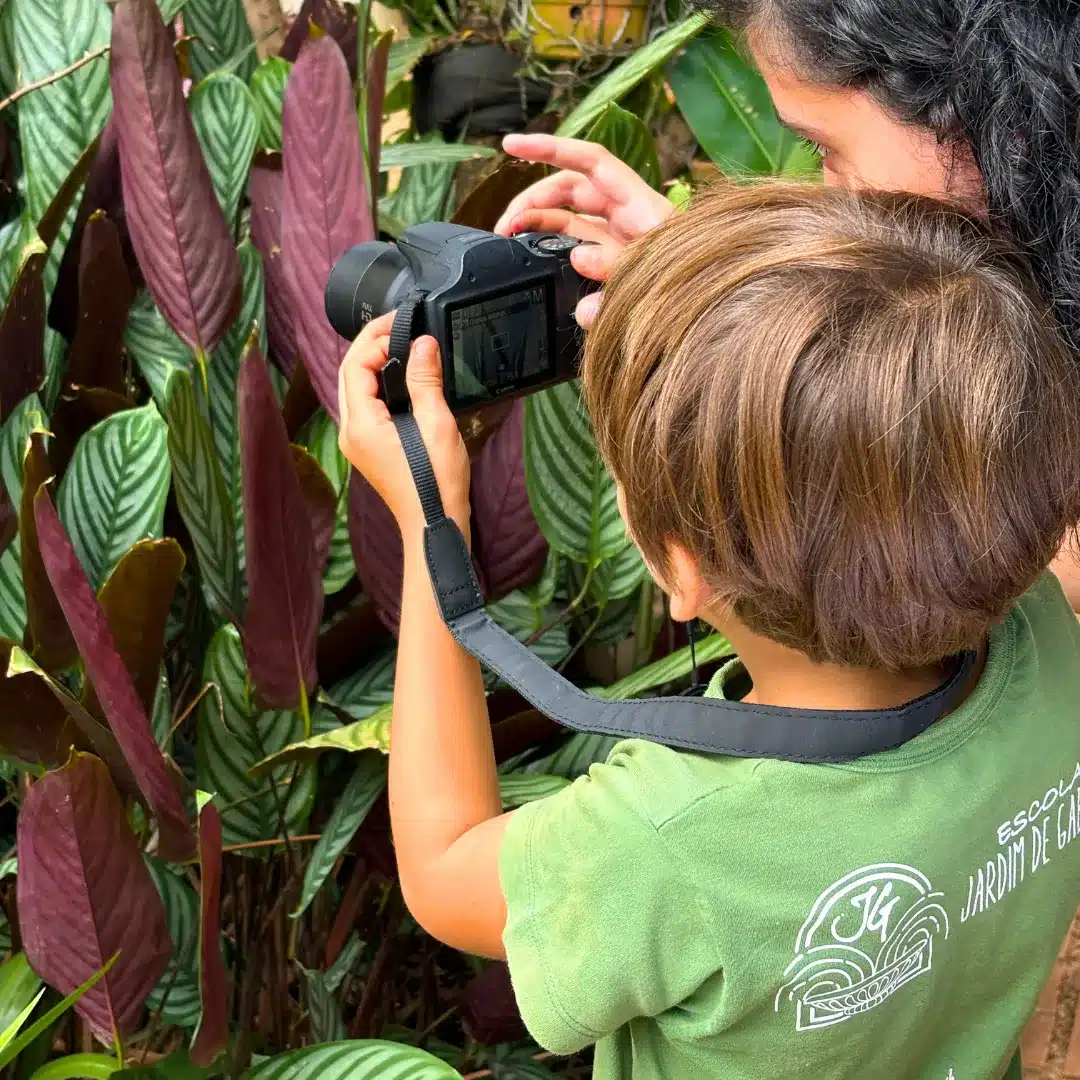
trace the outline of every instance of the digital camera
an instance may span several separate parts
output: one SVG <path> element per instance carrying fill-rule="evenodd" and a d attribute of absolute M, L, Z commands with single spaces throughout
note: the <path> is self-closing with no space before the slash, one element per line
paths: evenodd
<path fill-rule="evenodd" d="M 396 244 L 375 241 L 361 244 L 348 251 L 333 268 L 326 287 L 325 310 L 336 333 L 351 341 L 371 319 L 397 308 L 410 296 L 417 298 L 414 335 L 429 334 L 437 340 L 443 360 L 445 396 L 452 412 L 463 413 L 494 401 L 519 396 L 577 376 L 582 339 L 574 314 L 579 299 L 600 286 L 576 273 L 570 262 L 570 253 L 582 240 L 553 233 L 525 233 L 509 239 L 471 228 L 438 222 L 419 225 L 403 231 Z M 387 401 L 393 411 L 404 403 Z"/>

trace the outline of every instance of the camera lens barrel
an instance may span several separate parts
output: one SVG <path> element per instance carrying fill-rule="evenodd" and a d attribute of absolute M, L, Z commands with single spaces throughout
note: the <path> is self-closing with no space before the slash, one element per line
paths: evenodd
<path fill-rule="evenodd" d="M 339 335 L 349 341 L 355 338 L 368 320 L 393 309 L 411 286 L 413 276 L 410 264 L 396 246 L 384 242 L 372 241 L 355 246 L 344 254 L 334 267 L 327 282 L 325 293 L 325 311 L 330 324 Z"/>

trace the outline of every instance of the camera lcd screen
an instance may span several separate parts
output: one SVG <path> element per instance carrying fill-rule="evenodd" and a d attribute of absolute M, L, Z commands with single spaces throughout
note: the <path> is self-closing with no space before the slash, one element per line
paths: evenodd
<path fill-rule="evenodd" d="M 554 361 L 550 338 L 550 300 L 548 287 L 538 285 L 453 309 L 450 315 L 455 391 L 458 402 L 469 400 L 484 401 L 523 384 L 541 381 L 554 373 Z"/>

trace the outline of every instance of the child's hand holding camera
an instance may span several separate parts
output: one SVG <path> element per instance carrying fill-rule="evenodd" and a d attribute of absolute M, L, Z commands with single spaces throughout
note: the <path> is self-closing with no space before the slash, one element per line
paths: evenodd
<path fill-rule="evenodd" d="M 388 360 L 389 341 L 395 313 L 391 312 L 369 323 L 351 347 L 339 371 L 340 449 L 387 503 L 405 539 L 421 533 L 424 523 L 419 499 L 396 428 L 386 404 L 378 398 L 379 373 Z M 415 417 L 429 455 L 447 515 L 454 519 L 468 540 L 469 534 L 469 458 L 455 420 L 444 398 L 441 360 L 435 339 L 423 336 L 413 343 L 405 377 Z"/>

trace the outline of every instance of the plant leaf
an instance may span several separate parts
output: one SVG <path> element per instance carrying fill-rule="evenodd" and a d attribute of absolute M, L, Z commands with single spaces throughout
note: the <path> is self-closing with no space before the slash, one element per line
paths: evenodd
<path fill-rule="evenodd" d="M 17 116 L 25 170 L 27 207 L 32 221 L 39 223 L 85 152 L 102 130 L 112 106 L 106 58 L 100 56 L 71 74 L 22 98 Z M 109 10 L 103 0 L 9 0 L 21 86 L 37 82 L 76 62 L 88 53 L 109 43 Z M 56 250 L 58 258 L 67 246 L 76 211 L 66 207 L 61 219 Z M 57 257 L 52 275 L 58 267 Z"/>
<path fill-rule="evenodd" d="M 326 474 L 335 492 L 336 498 L 334 530 L 330 545 L 329 557 L 324 575 L 324 592 L 329 595 L 339 591 L 355 576 L 356 570 L 349 538 L 347 498 L 349 467 L 338 446 L 338 428 L 325 412 L 320 410 L 310 428 L 306 440 L 307 446 Z"/>
<path fill-rule="evenodd" d="M 246 18 L 241 0 L 186 0 L 184 8 L 184 28 L 186 33 L 197 36 L 198 40 L 192 43 L 189 58 L 192 79 L 197 82 L 235 60 L 240 59 L 236 74 L 246 81 L 250 79 L 256 65 L 253 36 Z"/>
<path fill-rule="evenodd" d="M 68 357 L 67 380 L 72 385 L 107 389 L 118 393 L 124 393 L 123 341 L 135 293 L 127 269 L 117 225 L 100 210 L 89 217 L 82 235 L 78 282 L 79 308 L 78 319 Z"/>
<path fill-rule="evenodd" d="M 661 175 L 656 146 L 649 129 L 639 117 L 611 102 L 601 114 L 586 135 L 586 140 L 603 146 L 615 155 L 619 160 L 633 168 L 654 190 L 660 187 Z"/>
<path fill-rule="evenodd" d="M 176 369 L 169 379 L 165 414 L 168 424 L 168 449 L 178 507 L 192 540 L 205 597 L 211 609 L 227 617 L 239 617 L 241 611 L 233 500 L 219 466 L 210 429 L 198 406 L 190 377 L 186 371 Z"/>
<path fill-rule="evenodd" d="M 0 681 L 0 742 L 4 753 L 27 763 L 59 767 L 67 761 L 72 749 L 93 753 L 104 761 L 120 791 L 127 797 L 142 801 L 142 795 L 112 733 L 92 718 L 65 689 L 34 663 L 30 656 L 10 641 L 0 641 L 0 658 L 3 662 L 3 677 Z"/>
<path fill-rule="evenodd" d="M 299 918 L 306 910 L 332 872 L 338 860 L 376 801 L 386 788 L 387 776 L 387 760 L 381 753 L 370 752 L 359 757 L 354 766 L 353 774 L 337 800 L 308 861 L 299 902 L 291 917 Z"/>
<path fill-rule="evenodd" d="M 257 68 L 251 79 L 251 87 L 258 119 L 258 148 L 279 153 L 282 149 L 282 112 L 286 85 L 293 65 L 278 55 L 267 59 Z"/>
<path fill-rule="evenodd" d="M 398 1080 L 460 1080 L 460 1074 L 446 1063 L 423 1050 L 400 1043 L 380 1040 L 355 1040 L 305 1048 L 277 1055 L 253 1067 L 243 1074 L 240 1080 L 306 1080 L 333 1075 L 347 1075 L 352 1080 L 387 1080 L 390 1076 Z"/>
<path fill-rule="evenodd" d="M 478 183 L 469 193 L 452 218 L 455 223 L 489 231 L 493 230 L 499 219 L 513 198 L 532 184 L 545 177 L 548 171 L 545 165 L 511 159 L 502 164 Z"/>
<path fill-rule="evenodd" d="M 173 329 L 191 348 L 208 356 L 235 318 L 240 301 L 241 280 L 239 262 L 189 114 L 170 39 L 153 0 L 120 0 L 113 19 L 111 71 L 125 208 L 134 248 L 151 295 Z"/>
<path fill-rule="evenodd" d="M 434 34 L 419 34 L 408 37 L 394 40 L 389 51 L 386 81 L 386 93 L 388 94 L 401 82 L 410 75 L 436 39 Z"/>
<path fill-rule="evenodd" d="M 193 353 L 174 332 L 146 290 L 139 290 L 130 311 L 124 341 L 125 348 L 135 360 L 140 373 L 149 385 L 155 401 L 164 410 L 166 398 L 166 388 L 170 375 L 176 370 L 191 371 L 194 365 Z"/>
<path fill-rule="evenodd" d="M 310 763 L 327 751 L 338 750 L 350 753 L 359 753 L 370 750 L 377 750 L 384 754 L 389 753 L 392 705 L 388 703 L 370 714 L 366 719 L 338 727 L 300 741 L 294 742 L 258 762 L 252 769 L 254 775 L 264 776 L 268 770 L 280 768 L 294 762 Z"/>
<path fill-rule="evenodd" d="M 14 1021 L 22 1015 L 29 1005 L 37 1001 L 42 985 L 42 980 L 31 968 L 25 953 L 20 952 L 13 956 L 0 967 L 0 1029 L 6 1034 Z M 0 1039 L 0 1048 L 11 1040 Z M 12 1035 L 17 1033 L 18 1027 Z"/>
<path fill-rule="evenodd" d="M 294 464 L 308 512 L 319 575 L 324 573 L 337 521 L 338 495 L 329 479 L 316 458 L 304 447 L 293 445 L 292 449 Z"/>
<path fill-rule="evenodd" d="M 36 1070 L 31 1076 L 30 1080 L 78 1080 L 83 1077 L 89 1080 L 107 1080 L 118 1071 L 119 1067 L 115 1057 L 101 1054 L 87 1053 L 66 1055 L 48 1062 Z"/>
<path fill-rule="evenodd" d="M 535 581 L 543 569 L 547 552 L 547 544 L 531 509 L 524 468 L 524 404 L 518 401 L 501 427 L 485 444 L 473 465 L 471 491 L 474 543 L 477 560 L 482 568 L 490 596 L 499 597 Z"/>
<path fill-rule="evenodd" d="M 252 240 L 262 256 L 266 278 L 266 324 L 271 357 L 287 375 L 292 375 L 297 351 L 296 339 L 290 314 L 291 304 L 282 249 L 281 216 L 284 194 L 284 181 L 280 166 L 275 168 L 265 164 L 256 164 L 251 171 L 249 183 L 249 195 L 251 202 L 251 226 Z"/>
<path fill-rule="evenodd" d="M 315 776 L 307 771 L 298 777 L 294 791 L 285 787 L 292 771 L 278 770 L 267 779 L 253 777 L 249 770 L 257 763 L 303 735 L 303 721 L 296 711 L 259 712 L 245 683 L 245 670 L 240 637 L 234 626 L 219 628 L 207 650 L 203 678 L 218 689 L 205 695 L 198 708 L 198 736 L 196 742 L 197 777 L 200 788 L 214 792 L 222 820 L 224 844 L 231 846 L 271 839 L 279 834 L 279 802 L 285 813 L 285 823 L 290 834 L 296 834 L 305 822 Z"/>
<path fill-rule="evenodd" d="M 384 172 L 394 169 L 426 165 L 445 165 L 495 157 L 497 151 L 493 148 L 464 143 L 447 143 L 431 140 L 392 144 L 381 148 L 379 164 L 379 169 Z"/>
<path fill-rule="evenodd" d="M 47 489 L 40 490 L 35 499 L 35 516 L 44 564 L 85 663 L 87 673 L 110 726 L 158 824 L 158 850 L 162 857 L 172 861 L 185 861 L 193 855 L 194 837 L 181 801 L 132 680 L 115 645 L 103 609 L 98 602 L 59 519 Z"/>
<path fill-rule="evenodd" d="M 61 1016 L 78 1001 L 107 974 L 117 960 L 118 954 L 114 954 L 105 965 L 32 1024 L 13 1041 L 0 1050 L 0 1069 L 6 1068 L 18 1055 L 52 1027 Z"/>
<path fill-rule="evenodd" d="M 105 764 L 91 755 L 76 754 L 64 768 L 48 774 L 31 787 L 18 818 L 19 871 L 17 885 L 21 931 L 30 962 L 48 983 L 63 992 L 70 992 L 119 952 L 118 959 L 100 983 L 85 993 L 75 1008 L 100 1041 L 108 1043 L 137 1029 L 143 1002 L 166 968 L 171 950 L 163 909 Z"/>
<path fill-rule="evenodd" d="M 98 598 L 117 649 L 147 715 L 153 714 L 165 644 L 166 621 L 185 561 L 181 546 L 173 539 L 139 541 L 123 556 L 100 590 Z M 92 685 L 87 683 L 84 704 L 92 716 L 104 718 Z"/>
<path fill-rule="evenodd" d="M 666 74 L 679 108 L 705 152 L 720 169 L 732 175 L 779 174 L 797 140 L 777 119 L 768 89 L 761 77 L 741 54 L 731 36 L 725 30 L 704 34 L 688 43 L 682 53 L 669 64 Z"/>
<path fill-rule="evenodd" d="M 47 574 L 40 549 L 33 502 L 41 488 L 53 477 L 43 433 L 32 433 L 24 463 L 24 475 L 20 510 L 21 562 L 27 610 L 27 641 L 31 652 L 44 668 L 56 671 L 72 666 L 78 659 L 78 650 L 60 603 Z"/>
<path fill-rule="evenodd" d="M 358 671 L 337 683 L 322 698 L 344 713 L 357 720 L 364 719 L 392 700 L 396 665 L 396 649 L 389 649 L 368 663 Z"/>
<path fill-rule="evenodd" d="M 656 662 L 639 669 L 611 686 L 592 690 L 595 696 L 609 700 L 614 700 L 635 698 L 683 677 L 690 673 L 692 666 L 691 649 L 686 647 Z M 701 665 L 732 655 L 734 651 L 723 635 L 713 634 L 695 645 L 696 661 Z"/>
<path fill-rule="evenodd" d="M 321 972 L 310 970 L 298 963 L 297 965 L 304 979 L 304 996 L 307 1009 L 312 1041 L 317 1044 L 330 1044 L 344 1041 L 347 1036 L 340 1005 L 327 984 L 325 975 Z"/>
<path fill-rule="evenodd" d="M 296 61 L 305 44 L 324 35 L 337 43 L 346 60 L 350 83 L 355 82 L 358 75 L 358 11 L 352 3 L 341 4 L 338 0 L 303 0 L 280 52 L 283 57 L 290 61 Z"/>
<path fill-rule="evenodd" d="M 522 771 L 530 773 L 534 772 L 574 779 L 587 773 L 592 764 L 606 761 L 612 749 L 620 740 L 616 737 L 608 737 L 592 734 L 572 733 L 554 753 L 547 757 L 524 766 Z"/>
<path fill-rule="evenodd" d="M 221 948 L 220 930 L 221 916 L 222 827 L 219 812 L 212 802 L 207 802 L 199 811 L 200 908 L 199 957 L 199 976 L 202 1006 L 201 1019 L 190 1049 L 190 1060 L 198 1067 L 208 1067 L 226 1047 L 228 1040 L 228 1017 L 227 978 Z"/>
<path fill-rule="evenodd" d="M 397 189 L 392 194 L 380 202 L 380 216 L 384 209 L 407 227 L 429 221 L 445 219 L 452 191 L 456 165 L 450 162 L 411 165 L 403 170 Z M 424 145 L 434 148 L 444 146 L 441 137 L 437 135 L 428 135 L 414 145 Z M 381 152 L 381 164 L 385 165 L 387 155 L 394 147 L 384 147 Z"/>
<path fill-rule="evenodd" d="M 527 803 L 554 795 L 569 785 L 570 781 L 563 777 L 538 773 L 512 772 L 499 775 L 500 795 L 504 811 L 525 805 Z"/>
<path fill-rule="evenodd" d="M 526 402 L 525 469 L 529 498 L 538 523 L 552 549 L 592 568 L 623 551 L 630 543 L 618 510 L 614 481 L 607 472 L 596 449 L 589 420 L 580 401 L 577 383 L 565 383 L 529 397 Z"/>
<path fill-rule="evenodd" d="M 589 595 L 601 605 L 628 597 L 636 591 L 647 575 L 647 570 L 640 554 L 636 547 L 631 544 L 615 555 L 604 561 L 595 568 L 589 582 Z"/>
<path fill-rule="evenodd" d="M 193 1030 L 199 1022 L 201 1010 L 197 972 L 197 962 L 200 910 L 198 897 L 185 878 L 171 870 L 166 864 L 153 859 L 146 859 L 147 866 L 163 904 L 169 936 L 173 944 L 173 953 L 166 971 L 149 996 L 147 1004 L 151 1010 L 163 1009 L 162 1018 L 165 1022 Z"/>
<path fill-rule="evenodd" d="M 47 249 L 36 235 L 23 249 L 14 282 L 0 317 L 0 357 L 4 358 L 0 372 L 0 422 L 5 421 L 22 401 L 41 386 L 45 376 L 44 349 L 46 318 L 42 276 L 46 265 Z"/>
<path fill-rule="evenodd" d="M 126 551 L 138 540 L 162 536 L 165 504 L 169 486 L 169 465 L 166 424 L 152 403 L 143 407 L 114 414 L 93 427 L 79 443 L 61 483 L 58 495 L 59 512 L 81 562 L 94 587 L 98 589 Z"/>
<path fill-rule="evenodd" d="M 581 137 L 589 130 L 610 103 L 618 101 L 648 75 L 666 62 L 668 58 L 698 34 L 707 24 L 707 17 L 699 12 L 671 27 L 644 47 L 640 48 L 603 78 L 563 121 L 555 133 L 568 137 Z"/>
<path fill-rule="evenodd" d="M 255 101 L 246 84 L 235 75 L 219 72 L 204 79 L 194 90 L 190 99 L 191 115 L 206 161 L 217 198 L 230 228 L 235 225 L 256 148 L 258 129 Z M 228 8 L 234 0 L 214 0 L 215 4 Z"/>
<path fill-rule="evenodd" d="M 372 202 L 372 221 L 377 222 L 379 179 L 381 152 L 381 134 L 385 100 L 389 55 L 394 36 L 392 30 L 380 35 L 370 50 L 367 59 L 366 81 L 364 88 L 364 98 L 366 105 L 365 145 L 368 158 L 368 186 Z"/>
<path fill-rule="evenodd" d="M 22 492 L 24 463 L 30 436 L 35 431 L 45 432 L 46 418 L 38 398 L 33 394 L 17 407 L 0 429 L 0 477 L 14 505 L 20 505 Z M 21 567 L 21 539 L 17 536 L 0 556 L 0 636 L 17 640 L 23 639 L 26 622 L 26 609 Z"/>
<path fill-rule="evenodd" d="M 399 528 L 391 512 L 378 494 L 357 470 L 352 470 L 349 479 L 348 510 L 349 535 L 357 573 L 364 590 L 373 602 L 380 619 L 391 632 L 396 634 L 399 623 L 404 562 L 403 547 Z"/>
<path fill-rule="evenodd" d="M 334 263 L 355 244 L 375 239 L 367 188 L 361 166 L 361 153 L 352 86 L 342 52 L 331 38 L 325 35 L 304 45 L 287 84 L 283 110 L 284 186 L 281 240 L 290 305 L 290 316 L 297 343 L 315 391 L 329 414 L 337 420 L 338 369 L 348 347 L 326 319 L 323 299 L 327 280 Z"/>
<path fill-rule="evenodd" d="M 237 398 L 242 458 L 248 603 L 244 627 L 245 655 L 258 698 L 269 708 L 293 708 L 317 683 L 315 647 L 323 601 L 321 574 L 311 523 L 287 435 L 265 362 L 255 343 L 250 342 L 241 369 Z"/>

